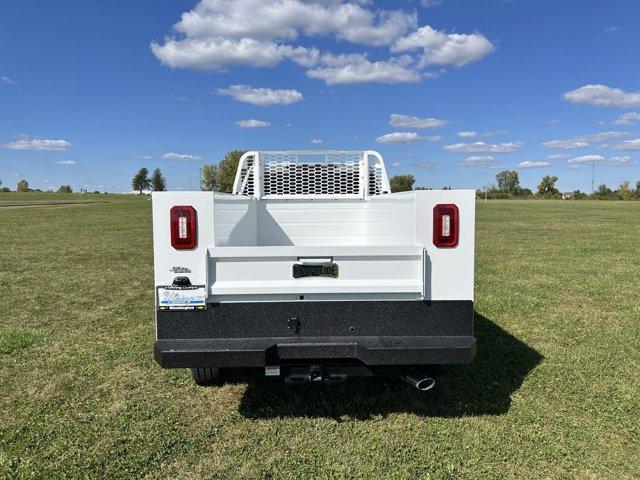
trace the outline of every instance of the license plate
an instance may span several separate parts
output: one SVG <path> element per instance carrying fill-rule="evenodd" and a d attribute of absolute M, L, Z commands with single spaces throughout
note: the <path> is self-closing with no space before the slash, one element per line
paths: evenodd
<path fill-rule="evenodd" d="M 207 291 L 205 286 L 159 286 L 157 289 L 157 304 L 159 310 L 205 310 L 207 302 Z"/>
<path fill-rule="evenodd" d="M 332 263 L 312 264 L 293 264 L 293 278 L 312 277 L 328 277 L 337 278 L 339 274 L 339 268 L 337 264 L 330 262 Z"/>

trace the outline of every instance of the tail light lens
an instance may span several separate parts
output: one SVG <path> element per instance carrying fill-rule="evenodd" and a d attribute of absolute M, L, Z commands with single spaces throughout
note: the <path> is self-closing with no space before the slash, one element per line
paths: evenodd
<path fill-rule="evenodd" d="M 439 204 L 434 207 L 433 214 L 433 242 L 436 247 L 443 248 L 452 248 L 457 246 L 459 237 L 459 214 L 458 207 L 454 204 Z"/>
<path fill-rule="evenodd" d="M 173 206 L 170 211 L 171 244 L 174 249 L 192 249 L 196 247 L 197 243 L 197 211 L 191 206 Z"/>

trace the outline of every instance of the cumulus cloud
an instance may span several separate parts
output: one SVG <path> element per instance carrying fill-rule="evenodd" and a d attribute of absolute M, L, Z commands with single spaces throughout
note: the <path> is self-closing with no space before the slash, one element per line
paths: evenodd
<path fill-rule="evenodd" d="M 604 156 L 598 155 L 585 155 L 581 156 L 575 157 L 569 159 L 568 162 L 571 165 L 575 165 L 583 163 L 587 163 L 600 162 L 605 160 Z"/>
<path fill-rule="evenodd" d="M 572 103 L 603 107 L 617 107 L 621 108 L 640 107 L 640 92 L 626 92 L 617 88 L 613 88 L 600 84 L 590 84 L 563 94 L 563 99 Z"/>
<path fill-rule="evenodd" d="M 632 140 L 628 140 L 617 144 L 615 144 L 610 147 L 612 150 L 625 151 L 640 151 L 640 137 Z"/>
<path fill-rule="evenodd" d="M 581 135 L 573 138 L 578 141 L 595 142 L 599 142 L 610 139 L 614 139 L 630 135 L 630 132 L 618 131 L 606 131 L 593 134 Z"/>
<path fill-rule="evenodd" d="M 302 93 L 294 89 L 279 89 L 275 90 L 270 88 L 254 88 L 248 85 L 237 84 L 232 85 L 227 88 L 221 88 L 217 89 L 217 94 L 225 96 L 230 96 L 236 101 L 259 106 L 282 105 L 289 105 L 301 101 L 303 97 Z"/>
<path fill-rule="evenodd" d="M 494 50 L 494 45 L 485 37 L 479 33 L 467 34 L 449 34 L 436 30 L 429 26 L 423 26 L 407 36 L 398 40 L 390 49 L 395 52 L 403 52 L 421 49 L 420 66 L 437 65 L 452 65 L 459 67 L 483 58 Z"/>
<path fill-rule="evenodd" d="M 375 6 L 368 1 L 314 0 L 201 0 L 193 9 L 182 14 L 181 20 L 173 26 L 173 32 L 161 42 L 152 42 L 150 47 L 154 55 L 164 64 L 172 68 L 189 68 L 203 70 L 222 70 L 233 66 L 272 67 L 287 59 L 307 69 L 309 77 L 321 79 L 329 85 L 372 82 L 387 83 L 404 83 L 417 81 L 422 77 L 418 70 L 429 65 L 450 65 L 461 66 L 482 58 L 494 49 L 493 44 L 479 33 L 465 34 L 448 34 L 426 26 L 418 28 L 417 12 L 398 9 L 388 10 Z M 412 58 L 411 65 L 402 57 L 371 60 L 364 58 L 351 58 L 349 62 L 338 65 L 330 65 L 318 49 L 300 46 L 301 38 L 326 38 L 374 47 L 390 47 L 393 52 L 410 52 L 418 57 L 417 62 Z M 423 0 L 434 5 L 438 0 Z"/>
<path fill-rule="evenodd" d="M 65 140 L 42 139 L 38 138 L 30 138 L 25 136 L 21 136 L 18 138 L 2 146 L 5 148 L 15 150 L 44 151 L 65 151 L 73 145 Z"/>
<path fill-rule="evenodd" d="M 403 164 L 400 162 L 395 162 L 390 165 L 395 168 L 402 166 L 401 165 Z"/>
<path fill-rule="evenodd" d="M 471 156 L 458 163 L 458 165 L 463 166 L 483 166 L 492 164 L 494 161 L 494 157 L 487 155 L 483 156 Z"/>
<path fill-rule="evenodd" d="M 382 135 L 376 138 L 376 142 L 383 144 L 406 143 L 412 143 L 420 141 L 422 138 L 417 133 L 413 132 L 393 132 L 386 134 Z"/>
<path fill-rule="evenodd" d="M 236 122 L 235 123 L 236 126 L 240 128 L 260 128 L 269 127 L 270 123 L 269 122 L 253 119 L 248 119 L 246 120 L 240 120 Z"/>
<path fill-rule="evenodd" d="M 633 161 L 633 159 L 629 156 L 614 156 L 616 157 L 612 157 L 608 160 L 613 164 L 619 166 L 624 166 L 633 164 L 637 163 Z"/>
<path fill-rule="evenodd" d="M 631 125 L 637 123 L 640 119 L 640 114 L 636 112 L 630 112 L 623 114 L 614 121 L 614 124 L 621 125 Z"/>
<path fill-rule="evenodd" d="M 443 4 L 443 0 L 421 0 L 421 5 L 426 8 L 428 8 L 438 6 Z"/>
<path fill-rule="evenodd" d="M 558 160 L 567 158 L 571 155 L 563 154 L 553 154 L 546 157 L 550 160 Z"/>
<path fill-rule="evenodd" d="M 542 144 L 543 147 L 551 149 L 564 149 L 562 150 L 571 149 L 576 149 L 585 148 L 589 147 L 589 143 L 583 140 L 571 139 L 565 140 L 556 140 L 544 142 Z"/>
<path fill-rule="evenodd" d="M 184 154 L 180 154 L 172 152 L 169 152 L 162 155 L 162 158 L 168 160 L 172 160 L 193 161 L 197 161 L 202 160 L 202 157 L 196 155 Z"/>
<path fill-rule="evenodd" d="M 548 167 L 552 165 L 551 162 L 545 161 L 523 161 L 523 162 L 518 163 L 517 168 L 526 169 L 541 168 Z"/>
<path fill-rule="evenodd" d="M 458 133 L 457 131 L 457 136 L 461 138 L 473 138 L 479 135 L 477 131 L 459 131 Z"/>
<path fill-rule="evenodd" d="M 461 143 L 446 145 L 442 148 L 450 152 L 459 153 L 509 153 L 517 151 L 521 149 L 523 145 L 523 143 L 519 141 L 513 142 L 506 142 L 498 144 L 488 144 L 481 141 L 473 143 Z"/>
<path fill-rule="evenodd" d="M 398 114 L 390 114 L 389 125 L 394 127 L 401 128 L 428 129 L 438 129 L 444 127 L 449 121 L 433 118 L 421 118 L 413 116 Z"/>
<path fill-rule="evenodd" d="M 310 140 L 311 145 L 312 144 L 320 144 L 324 143 L 323 140 L 315 138 L 314 138 Z"/>
<path fill-rule="evenodd" d="M 411 68 L 412 59 L 408 56 L 394 57 L 387 60 L 369 61 L 366 54 L 342 54 L 338 55 L 326 54 L 321 57 L 319 66 L 307 71 L 307 77 L 323 80 L 328 85 L 374 83 L 414 83 L 420 80 L 421 75 Z"/>
<path fill-rule="evenodd" d="M 77 163 L 73 160 L 62 160 L 60 161 L 53 162 L 56 164 L 61 165 L 74 165 Z"/>

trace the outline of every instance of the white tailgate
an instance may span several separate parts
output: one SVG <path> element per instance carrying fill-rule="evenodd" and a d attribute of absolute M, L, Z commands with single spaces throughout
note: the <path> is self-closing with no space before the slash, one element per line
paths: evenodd
<path fill-rule="evenodd" d="M 330 246 L 322 247 L 300 246 L 246 246 L 242 247 L 210 247 L 209 254 L 211 263 L 209 270 L 210 292 L 214 301 L 248 301 L 298 299 L 303 295 L 305 300 L 341 299 L 367 299 L 374 295 L 378 299 L 417 299 L 423 294 L 423 248 L 418 246 Z M 339 267 L 339 278 L 318 277 L 293 278 L 292 272 L 293 264 L 301 262 L 323 262 L 331 260 Z"/>

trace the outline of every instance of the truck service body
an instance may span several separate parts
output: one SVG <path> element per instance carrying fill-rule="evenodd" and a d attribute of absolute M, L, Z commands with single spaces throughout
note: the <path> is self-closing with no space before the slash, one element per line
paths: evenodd
<path fill-rule="evenodd" d="M 203 385 L 256 376 L 279 377 L 289 382 L 338 381 L 354 375 L 398 375 L 420 387 L 424 384 L 423 366 L 470 362 L 475 354 L 473 291 L 475 192 L 471 190 L 425 190 L 391 193 L 382 157 L 374 151 L 306 151 L 260 152 L 246 152 L 240 160 L 232 194 L 213 192 L 153 192 L 154 271 L 156 291 L 156 325 L 155 358 L 163 368 L 191 368 L 196 382 Z"/>

